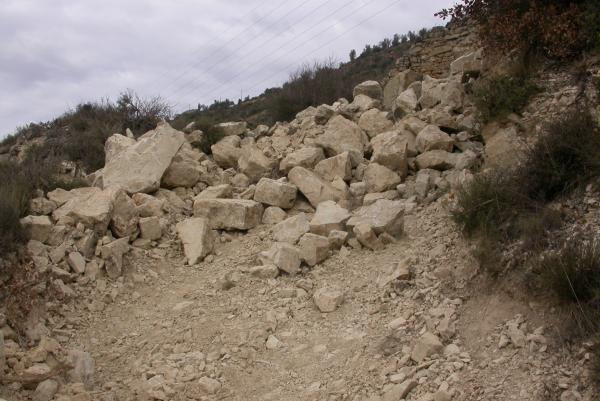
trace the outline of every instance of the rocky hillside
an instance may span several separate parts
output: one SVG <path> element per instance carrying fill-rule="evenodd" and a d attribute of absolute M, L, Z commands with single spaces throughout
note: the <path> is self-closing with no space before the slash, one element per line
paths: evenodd
<path fill-rule="evenodd" d="M 63 401 L 170 400 L 350 400 L 354 401 L 443 400 L 596 400 L 593 338 L 565 340 L 557 304 L 547 297 L 536 299 L 520 281 L 494 281 L 450 216 L 464 188 L 476 180 L 478 171 L 518 165 L 518 157 L 542 135 L 544 121 L 579 105 L 595 108 L 598 100 L 591 79 L 582 85 L 571 74 L 546 68 L 536 78 L 543 88 L 521 113 L 483 124 L 470 89 L 492 71 L 481 50 L 467 33 L 443 39 L 414 51 L 420 62 L 403 60 L 384 82 L 364 81 L 353 88 L 351 98 L 304 109 L 291 121 L 249 128 L 246 122 L 222 122 L 216 128 L 221 136 L 205 153 L 198 148 L 207 134 L 190 125 L 179 131 L 164 121 L 138 138 L 124 132 L 106 140 L 104 167 L 84 177 L 89 186 L 38 192 L 29 203 L 31 214 L 20 221 L 29 238 L 21 283 L 7 284 L 0 322 L 0 396 L 7 400 Z M 594 185 L 586 191 L 585 216 L 595 216 L 600 206 Z M 599 73 L 594 59 L 584 66 L 590 75 Z M 414 69 L 401 69 L 409 61 Z"/>

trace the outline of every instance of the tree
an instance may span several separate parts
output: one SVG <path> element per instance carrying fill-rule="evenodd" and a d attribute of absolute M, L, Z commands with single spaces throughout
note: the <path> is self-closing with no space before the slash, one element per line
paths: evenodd
<path fill-rule="evenodd" d="M 350 52 L 349 56 L 350 60 L 350 61 L 354 61 L 356 58 L 356 50 L 354 49 L 353 48 Z"/>
<path fill-rule="evenodd" d="M 400 42 L 400 37 L 397 33 L 393 35 L 392 44 L 392 46 L 397 46 Z"/>

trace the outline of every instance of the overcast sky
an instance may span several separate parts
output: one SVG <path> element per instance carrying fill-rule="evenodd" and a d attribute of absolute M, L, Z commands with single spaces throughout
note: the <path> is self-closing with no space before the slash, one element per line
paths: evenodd
<path fill-rule="evenodd" d="M 332 57 L 345 62 L 351 49 L 361 50 L 365 44 L 373 44 L 394 34 L 444 24 L 432 14 L 454 1 L 448 0 L 288 0 L 284 1 L 240 0 L 0 0 L 0 137 L 13 132 L 16 127 L 32 122 L 47 121 L 82 102 L 104 98 L 116 99 L 121 91 L 129 88 L 144 96 L 163 96 L 178 112 L 200 104 L 210 104 L 215 99 L 238 99 L 240 95 L 255 95 L 286 80 L 289 73 L 303 63 Z"/>

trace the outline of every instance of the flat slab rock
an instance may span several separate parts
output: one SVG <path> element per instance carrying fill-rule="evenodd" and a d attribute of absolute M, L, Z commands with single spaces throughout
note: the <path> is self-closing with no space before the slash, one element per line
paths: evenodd
<path fill-rule="evenodd" d="M 381 199 L 371 205 L 362 207 L 354 211 L 352 217 L 348 220 L 347 225 L 348 229 L 353 229 L 357 225 L 363 223 L 370 225 L 375 233 L 378 235 L 385 232 L 393 236 L 397 236 L 403 233 L 404 219 L 404 202 L 400 201 L 393 201 L 385 199 Z"/>
<path fill-rule="evenodd" d="M 177 224 L 176 228 L 183 245 L 184 253 L 187 259 L 189 265 L 193 265 L 201 261 L 213 250 L 214 242 L 214 238 L 209 226 L 209 220 L 205 218 L 200 218 L 196 217 L 187 219 Z"/>
<path fill-rule="evenodd" d="M 194 203 L 194 216 L 208 218 L 210 229 L 223 229 L 230 230 L 234 229 L 241 230 L 247 230 L 256 227 L 261 223 L 263 211 L 263 206 L 259 203 L 252 200 L 236 199 L 196 199 Z"/>

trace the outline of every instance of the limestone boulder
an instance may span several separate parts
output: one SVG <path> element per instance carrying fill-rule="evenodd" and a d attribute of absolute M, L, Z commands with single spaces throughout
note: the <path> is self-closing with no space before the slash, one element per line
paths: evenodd
<path fill-rule="evenodd" d="M 363 94 L 358 94 L 360 95 L 355 96 L 353 101 L 349 104 L 342 106 L 341 111 L 343 114 L 351 118 L 355 117 L 357 114 L 362 113 L 374 108 L 380 109 L 382 107 L 380 99 L 375 99 Z"/>
<path fill-rule="evenodd" d="M 302 194 L 306 197 L 313 207 L 317 207 L 320 203 L 328 200 L 332 200 L 338 202 L 348 198 L 348 193 L 342 189 L 334 187 L 331 183 L 327 182 L 315 173 L 302 167 L 295 167 L 289 172 L 288 177 L 291 183 L 295 185 Z"/>
<path fill-rule="evenodd" d="M 306 233 L 310 231 L 310 223 L 308 217 L 305 213 L 301 213 L 288 218 L 274 226 L 272 230 L 273 236 L 276 241 L 294 244 Z"/>
<path fill-rule="evenodd" d="M 86 262 L 82 254 L 78 252 L 70 252 L 67 257 L 67 263 L 73 272 L 80 275 L 85 273 L 86 266 Z"/>
<path fill-rule="evenodd" d="M 354 87 L 353 92 L 353 97 L 357 97 L 359 95 L 364 95 L 369 97 L 373 99 L 381 99 L 383 95 L 383 90 L 379 82 L 370 80 L 372 81 L 366 81 L 361 83 Z"/>
<path fill-rule="evenodd" d="M 378 238 L 370 224 L 366 223 L 358 223 L 353 228 L 353 232 L 360 244 L 372 250 L 379 250 L 384 247 L 382 242 Z"/>
<path fill-rule="evenodd" d="M 396 237 L 402 234 L 404 225 L 404 203 L 401 201 L 394 201 L 383 199 L 368 206 L 364 206 L 354 211 L 351 218 L 347 222 L 347 227 L 353 230 L 355 226 L 361 223 L 367 223 L 374 231 L 378 235 L 385 233 Z"/>
<path fill-rule="evenodd" d="M 258 148 L 254 146 L 251 146 L 242 148 L 242 152 L 238 162 L 239 170 L 247 176 L 252 183 L 258 182 L 263 176 L 272 175 L 273 171 L 277 166 L 276 160 L 269 158 Z"/>
<path fill-rule="evenodd" d="M 164 214 L 165 200 L 163 199 L 159 199 L 153 196 L 146 194 L 140 193 L 132 195 L 132 199 L 138 211 L 139 217 L 147 217 L 156 216 L 160 217 Z"/>
<path fill-rule="evenodd" d="M 159 240 L 162 236 L 162 227 L 161 223 L 160 218 L 156 217 L 148 217 L 139 219 L 139 226 L 142 239 L 153 241 Z"/>
<path fill-rule="evenodd" d="M 236 199 L 196 199 L 194 202 L 194 216 L 208 219 L 210 228 L 213 229 L 238 230 L 247 230 L 255 227 L 259 225 L 262 218 L 263 208 L 261 204 L 252 200 Z"/>
<path fill-rule="evenodd" d="M 368 138 L 357 124 L 339 115 L 332 118 L 326 125 L 324 134 L 317 138 L 316 144 L 323 148 L 327 156 L 332 157 L 340 154 L 346 152 L 350 154 L 353 166 L 358 165 L 363 158 L 365 147 L 368 142 Z"/>
<path fill-rule="evenodd" d="M 426 358 L 435 354 L 441 354 L 444 348 L 443 344 L 437 336 L 429 332 L 426 332 L 418 339 L 411 353 L 411 359 L 417 363 L 421 363 Z"/>
<path fill-rule="evenodd" d="M 298 243 L 301 259 L 308 265 L 312 267 L 325 260 L 329 255 L 330 246 L 329 239 L 326 237 L 310 233 L 306 233 L 300 239 Z"/>
<path fill-rule="evenodd" d="M 443 150 L 432 150 L 421 154 L 417 156 L 415 163 L 419 170 L 424 169 L 433 169 L 442 171 L 451 169 L 455 168 L 458 161 L 458 155 L 453 153 L 448 152 Z"/>
<path fill-rule="evenodd" d="M 107 139 L 104 146 L 105 156 L 105 164 L 112 160 L 113 158 L 124 150 L 136 144 L 136 140 L 134 138 L 130 138 L 126 136 L 119 134 L 114 134 Z"/>
<path fill-rule="evenodd" d="M 388 168 L 377 163 L 370 163 L 366 168 L 364 173 L 363 180 L 366 185 L 367 192 L 372 193 L 383 192 L 394 188 L 403 181 L 402 180 L 401 176 L 397 173 Z"/>
<path fill-rule="evenodd" d="M 416 140 L 416 145 L 419 152 L 422 153 L 433 150 L 443 150 L 449 152 L 453 151 L 454 141 L 448 134 L 441 130 L 435 125 L 428 125 L 418 133 Z"/>
<path fill-rule="evenodd" d="M 303 167 L 307 169 L 313 169 L 317 163 L 324 159 L 325 157 L 323 149 L 316 147 L 303 147 L 287 155 L 280 163 L 280 170 L 287 173 L 294 167 Z"/>
<path fill-rule="evenodd" d="M 395 100 L 397 99 L 398 95 L 408 88 L 413 82 L 420 81 L 423 75 L 412 70 L 408 69 L 397 74 L 387 82 L 383 90 L 383 105 L 387 110 L 391 110 Z"/>
<path fill-rule="evenodd" d="M 116 279 L 122 275 L 123 263 L 123 257 L 130 249 L 128 238 L 123 238 L 111 242 L 102 246 L 100 249 L 101 256 L 104 261 L 104 267 L 109 278 Z"/>
<path fill-rule="evenodd" d="M 372 138 L 383 132 L 390 131 L 393 127 L 393 123 L 388 117 L 388 113 L 384 111 L 377 109 L 372 109 L 363 113 L 358 121 L 358 125 L 362 130 L 366 132 L 369 137 Z"/>
<path fill-rule="evenodd" d="M 408 175 L 408 147 L 409 141 L 406 137 L 411 134 L 403 135 L 396 131 L 390 131 L 379 135 L 371 140 L 372 153 L 371 162 L 378 164 L 398 173 L 402 179 Z"/>
<path fill-rule="evenodd" d="M 53 226 L 52 222 L 48 216 L 34 216 L 30 215 L 25 217 L 20 220 L 20 222 L 28 238 L 32 240 L 38 241 L 44 243 L 49 239 L 52 233 Z"/>
<path fill-rule="evenodd" d="M 297 187 L 286 182 L 278 181 L 267 178 L 261 178 L 256 186 L 254 196 L 254 200 L 270 206 L 276 206 L 285 209 L 289 209 L 293 207 L 297 196 Z"/>
<path fill-rule="evenodd" d="M 241 141 L 238 136 L 227 136 L 211 146 L 212 155 L 215 162 L 220 168 L 238 168 L 238 161 L 242 153 L 240 145 Z"/>
<path fill-rule="evenodd" d="M 333 312 L 343 303 L 344 299 L 344 293 L 339 287 L 335 286 L 327 286 L 319 289 L 314 293 L 313 298 L 315 304 L 320 311 L 324 313 L 329 313 Z"/>
<path fill-rule="evenodd" d="M 310 232 L 322 236 L 328 236 L 333 231 L 345 231 L 346 227 L 346 223 L 351 216 L 351 215 L 347 209 L 343 208 L 333 201 L 326 201 L 319 204 L 317 207 L 316 213 L 310 222 Z"/>
<path fill-rule="evenodd" d="M 418 108 L 419 103 L 417 95 L 412 88 L 408 88 L 400 94 L 394 101 L 392 107 L 392 111 L 395 119 L 399 120 L 410 114 L 414 113 Z"/>
<path fill-rule="evenodd" d="M 182 243 L 185 256 L 189 265 L 193 265 L 202 261 L 206 256 L 212 252 L 214 245 L 214 235 L 210 228 L 210 223 L 208 219 L 195 217 L 193 218 L 189 218 L 177 224 L 176 229 L 179 237 Z"/>
<path fill-rule="evenodd" d="M 80 188 L 76 188 L 72 190 L 68 191 L 61 188 L 56 189 L 47 193 L 47 196 L 49 200 L 57 204 L 58 207 L 61 207 L 69 201 L 75 198 L 82 198 L 99 191 L 99 188 L 95 187 L 84 187 Z"/>
<path fill-rule="evenodd" d="M 148 193 L 158 189 L 164 173 L 171 164 L 173 158 L 186 140 L 183 133 L 172 128 L 166 123 L 160 123 L 156 129 L 145 134 L 133 145 L 119 153 L 105 165 L 103 172 L 103 187 L 108 188 L 116 186 L 120 186 L 130 194 L 141 192 Z"/>
<path fill-rule="evenodd" d="M 222 185 L 210 186 L 195 197 L 195 199 L 223 199 L 232 198 L 233 194 L 233 187 L 229 184 L 220 184 Z"/>
<path fill-rule="evenodd" d="M 342 180 L 349 181 L 352 177 L 352 164 L 349 152 L 345 152 L 336 156 L 322 160 L 315 167 L 315 172 L 327 181 L 332 181 L 340 177 Z"/>
<path fill-rule="evenodd" d="M 125 191 L 119 191 L 116 195 L 113 204 L 113 210 L 110 222 L 110 228 L 113 234 L 117 238 L 122 238 L 127 237 L 132 238 L 138 235 L 139 210 L 133 200 L 129 197 Z"/>
<path fill-rule="evenodd" d="M 275 242 L 269 250 L 260 253 L 259 258 L 264 265 L 268 265 L 272 264 L 282 271 L 288 274 L 293 275 L 298 274 L 301 263 L 300 254 L 296 247 L 287 243 Z"/>
<path fill-rule="evenodd" d="M 54 211 L 53 216 L 56 221 L 59 221 L 66 216 L 72 219 L 76 224 L 81 223 L 86 227 L 92 229 L 100 235 L 104 235 L 111 220 L 115 201 L 120 195 L 123 190 L 117 187 L 113 187 L 102 190 L 96 187 L 91 191 L 83 191 Z"/>
<path fill-rule="evenodd" d="M 175 188 L 179 187 L 190 188 L 194 186 L 200 179 L 200 164 L 198 161 L 199 156 L 198 152 L 194 150 L 188 142 L 185 142 L 173 158 L 171 163 L 165 172 L 162 178 L 162 186 L 166 188 Z"/>
<path fill-rule="evenodd" d="M 419 99 L 419 103 L 423 109 L 432 108 L 439 104 L 442 100 L 442 96 L 443 88 L 444 81 L 439 79 L 433 78 L 427 75 L 426 75 L 422 82 L 422 91 L 421 96 Z"/>
<path fill-rule="evenodd" d="M 274 225 L 279 223 L 283 221 L 287 218 L 287 213 L 282 209 L 278 207 L 272 206 L 266 208 L 263 214 L 262 223 L 268 225 Z"/>

